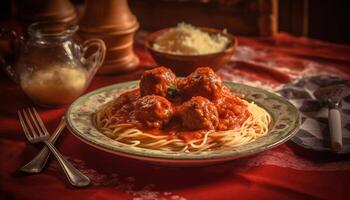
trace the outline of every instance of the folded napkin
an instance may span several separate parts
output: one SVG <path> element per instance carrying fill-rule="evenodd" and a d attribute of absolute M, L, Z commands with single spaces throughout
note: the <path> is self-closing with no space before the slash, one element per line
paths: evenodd
<path fill-rule="evenodd" d="M 289 100 L 299 109 L 301 116 L 301 122 L 302 122 L 300 131 L 292 138 L 292 141 L 305 148 L 321 151 L 328 150 L 330 151 L 330 136 L 328 122 L 328 106 L 320 103 L 314 96 L 314 92 L 319 88 L 337 84 L 343 84 L 350 85 L 350 81 L 342 79 L 339 77 L 326 75 L 316 76 L 302 78 L 294 81 L 286 85 L 280 90 L 277 92 Z M 343 97 L 341 110 L 342 122 L 342 133 L 343 149 L 339 153 L 350 153 L 350 95 Z"/>

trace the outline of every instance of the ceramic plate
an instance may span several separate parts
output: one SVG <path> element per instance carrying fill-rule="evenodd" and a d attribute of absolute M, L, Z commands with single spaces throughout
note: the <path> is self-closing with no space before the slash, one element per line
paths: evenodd
<path fill-rule="evenodd" d="M 125 144 L 115 141 L 105 136 L 97 130 L 93 124 L 92 116 L 101 106 L 110 101 L 120 94 L 124 92 L 138 87 L 138 80 L 112 85 L 98 89 L 79 98 L 71 104 L 67 112 L 67 124 L 72 133 L 84 142 L 101 150 L 109 152 L 117 155 L 164 165 L 181 166 L 206 165 L 235 159 L 255 154 L 275 147 L 285 142 L 293 136 L 299 128 L 300 122 L 298 110 L 288 101 L 282 97 L 264 90 L 240 84 L 232 83 L 225 83 L 230 87 L 232 91 L 240 95 L 245 99 L 249 101 L 253 101 L 260 106 L 269 112 L 272 117 L 272 121 L 268 134 L 252 142 L 237 148 L 217 150 L 197 153 L 196 152 L 166 153 L 156 150 L 152 150 L 129 146 Z"/>

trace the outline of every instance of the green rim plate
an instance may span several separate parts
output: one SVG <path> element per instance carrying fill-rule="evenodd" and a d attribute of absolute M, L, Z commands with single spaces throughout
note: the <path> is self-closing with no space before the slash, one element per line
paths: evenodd
<path fill-rule="evenodd" d="M 245 99 L 249 101 L 253 101 L 260 106 L 269 112 L 272 118 L 270 129 L 268 134 L 250 143 L 243 145 L 238 148 L 226 149 L 198 153 L 192 152 L 170 153 L 166 153 L 156 150 L 152 150 L 135 147 L 131 147 L 125 144 L 112 140 L 101 133 L 95 128 L 91 119 L 93 114 L 104 104 L 112 100 L 120 94 L 124 92 L 138 87 L 139 81 L 132 81 L 112 85 L 101 88 L 82 96 L 72 103 L 67 112 L 66 117 L 68 127 L 74 135 L 84 142 L 92 146 L 105 151 L 122 156 L 142 160 L 164 164 L 189 165 L 196 164 L 196 165 L 216 163 L 217 162 L 231 160 L 255 154 L 275 147 L 285 142 L 293 136 L 299 128 L 300 124 L 299 112 L 289 101 L 282 97 L 262 89 L 236 83 L 224 82 L 234 92 L 240 95 Z"/>

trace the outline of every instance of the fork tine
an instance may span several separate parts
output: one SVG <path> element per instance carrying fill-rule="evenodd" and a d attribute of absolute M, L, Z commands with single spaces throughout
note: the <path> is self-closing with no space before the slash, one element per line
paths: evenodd
<path fill-rule="evenodd" d="M 31 120 L 34 124 L 38 132 L 37 132 L 39 136 L 44 136 L 43 132 L 40 128 L 36 118 L 32 112 L 30 108 L 27 108 L 27 110 L 31 119 Z"/>
<path fill-rule="evenodd" d="M 27 124 L 29 127 L 32 133 L 32 137 L 35 138 L 39 137 L 38 136 L 36 133 L 35 129 L 34 129 L 28 116 L 24 108 L 22 111 L 22 112 L 24 116 L 25 120 L 27 123 Z"/>
<path fill-rule="evenodd" d="M 21 113 L 19 109 L 17 112 L 20 120 L 20 123 L 25 134 L 25 135 L 30 142 L 32 140 L 32 136 L 31 136 L 27 126 L 26 125 Z"/>
<path fill-rule="evenodd" d="M 32 107 L 32 109 L 38 122 L 39 122 L 39 124 L 44 133 L 44 136 L 46 136 L 50 135 L 41 118 L 34 107 Z"/>

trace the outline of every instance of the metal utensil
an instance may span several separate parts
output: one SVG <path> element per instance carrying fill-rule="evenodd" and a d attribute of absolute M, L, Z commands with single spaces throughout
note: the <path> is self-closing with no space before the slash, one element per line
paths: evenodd
<path fill-rule="evenodd" d="M 45 146 L 32 160 L 22 167 L 21 168 L 20 170 L 27 173 L 39 173 L 42 171 L 46 164 L 51 153 L 51 152 L 47 146 Z M 65 117 L 63 116 L 59 124 L 51 137 L 50 136 L 49 142 L 53 144 L 54 145 L 60 135 L 62 131 L 65 127 L 66 126 Z"/>
<path fill-rule="evenodd" d="M 322 87 L 318 89 L 314 92 L 314 95 L 318 100 L 319 101 L 328 105 L 329 112 L 328 113 L 328 119 L 330 134 L 331 143 L 331 147 L 332 151 L 339 152 L 342 148 L 342 137 L 341 114 L 340 110 L 341 106 L 341 102 L 343 95 L 344 92 L 347 86 L 343 84 L 336 84 L 338 85 L 333 85 L 325 87 Z"/>
<path fill-rule="evenodd" d="M 83 187 L 89 185 L 90 181 L 88 177 L 83 174 L 78 170 L 63 157 L 57 150 L 49 140 L 50 136 L 40 117 L 34 108 L 27 108 L 27 113 L 25 109 L 21 110 L 23 111 L 18 110 L 18 114 L 22 128 L 29 142 L 33 143 L 44 142 L 54 155 L 57 159 L 64 171 L 70 183 L 74 186 L 79 187 Z"/>

